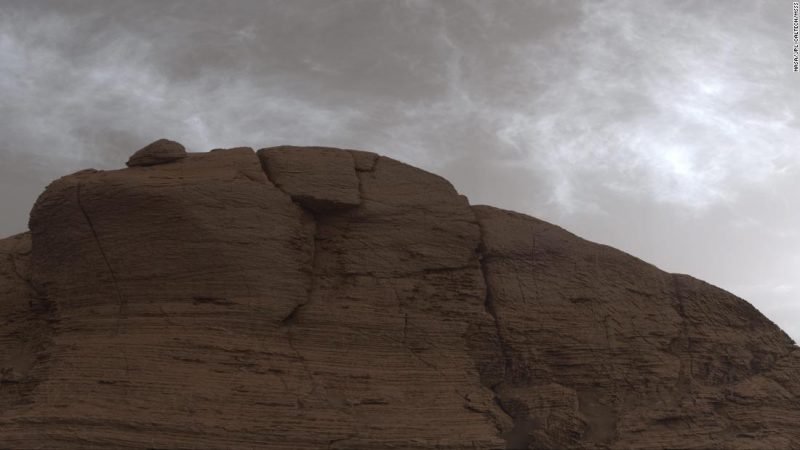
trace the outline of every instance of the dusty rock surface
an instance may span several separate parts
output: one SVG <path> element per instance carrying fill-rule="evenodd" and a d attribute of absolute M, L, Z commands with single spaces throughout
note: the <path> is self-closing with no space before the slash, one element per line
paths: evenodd
<path fill-rule="evenodd" d="M 0 448 L 454 448 L 800 448 L 800 353 L 788 337 L 744 300 L 686 275 L 669 274 L 618 250 L 583 240 L 558 227 L 521 214 L 470 204 L 445 179 L 374 153 L 317 147 L 276 147 L 255 152 L 250 148 L 221 149 L 114 171 L 81 171 L 52 182 L 32 208 L 29 232 L 0 241 Z"/>
<path fill-rule="evenodd" d="M 258 150 L 258 155 L 270 180 L 283 191 L 290 195 L 293 201 L 313 211 L 320 212 L 358 206 L 361 202 L 358 179 L 354 159 L 350 152 L 332 148 L 281 146 Z"/>
<path fill-rule="evenodd" d="M 137 166 L 147 166 L 168 163 L 184 158 L 187 154 L 183 145 L 174 141 L 164 139 L 160 139 L 144 147 L 133 154 L 125 164 L 130 167 Z"/>

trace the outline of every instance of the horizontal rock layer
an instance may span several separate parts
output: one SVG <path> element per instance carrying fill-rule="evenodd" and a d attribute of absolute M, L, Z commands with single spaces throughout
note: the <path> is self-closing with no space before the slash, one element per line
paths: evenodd
<path fill-rule="evenodd" d="M 386 157 L 363 151 L 283 146 L 258 151 L 242 148 L 170 156 L 116 171 L 81 171 L 51 183 L 31 211 L 30 232 L 0 241 L 0 447 L 23 448 L 797 448 L 800 443 L 800 353 L 789 338 L 748 303 L 691 277 L 666 273 L 625 253 L 581 239 L 557 227 L 521 214 L 470 204 L 444 179 Z"/>

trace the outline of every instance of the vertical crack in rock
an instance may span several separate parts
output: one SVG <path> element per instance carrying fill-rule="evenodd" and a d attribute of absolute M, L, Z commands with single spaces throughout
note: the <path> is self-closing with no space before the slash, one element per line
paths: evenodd
<path fill-rule="evenodd" d="M 57 311 L 54 304 L 43 290 L 35 285 L 30 277 L 21 273 L 17 265 L 16 258 L 14 253 L 9 253 L 8 256 L 9 263 L 15 275 L 26 284 L 30 292 L 29 306 L 33 312 L 44 317 L 48 335 L 52 332 L 51 325 L 59 321 L 56 316 Z M 29 252 L 20 254 L 27 255 Z"/>
<path fill-rule="evenodd" d="M 296 304 L 293 308 L 280 322 L 281 327 L 285 329 L 288 344 L 295 356 L 302 366 L 312 385 L 312 393 L 316 393 L 318 389 L 324 390 L 317 380 L 308 364 L 307 360 L 296 346 L 293 335 L 293 326 L 298 322 L 300 314 L 303 308 L 310 304 L 316 291 L 317 273 L 317 262 L 318 220 L 315 213 L 293 199 L 291 195 L 282 188 L 271 178 L 263 160 L 260 160 L 260 164 L 267 180 L 270 184 L 280 191 L 294 204 L 302 211 L 311 217 L 314 229 L 311 235 L 311 260 L 309 272 L 309 286 L 307 292 L 306 301 Z M 299 407 L 303 408 L 303 403 L 298 395 L 297 402 Z M 325 401 L 332 407 L 328 395 L 324 395 Z"/>
<path fill-rule="evenodd" d="M 374 172 L 378 163 L 382 156 L 375 154 L 368 167 L 359 167 L 359 165 L 356 161 L 356 157 L 353 151 L 348 151 L 352 159 L 356 177 L 358 180 L 358 192 L 360 200 L 363 202 L 365 197 L 364 195 L 363 182 L 363 173 L 369 173 Z"/>
<path fill-rule="evenodd" d="M 410 355 L 427 367 L 435 371 L 444 377 L 445 375 L 438 366 L 420 355 L 418 351 L 408 345 L 409 320 L 409 316 L 404 308 L 401 300 L 396 288 L 392 288 L 398 307 L 398 312 L 403 315 L 403 337 L 401 341 L 387 336 L 379 336 L 386 340 L 402 346 L 408 351 Z M 356 155 L 359 151 L 348 151 L 352 158 L 356 176 L 358 180 L 358 189 L 359 197 L 363 203 L 365 198 L 363 184 L 364 186 L 363 177 L 365 173 L 373 173 L 377 168 L 378 163 L 382 160 L 382 156 L 375 154 L 370 154 L 366 152 L 359 152 L 371 158 L 368 166 L 360 165 L 356 160 Z M 419 272 L 415 272 L 400 274 L 395 276 L 409 276 L 436 273 L 442 271 L 461 270 L 470 266 L 465 267 L 434 269 L 427 269 Z M 351 273 L 348 275 L 362 275 L 369 276 L 379 279 L 383 277 L 367 272 L 363 273 Z"/>
<path fill-rule="evenodd" d="M 355 173 L 356 177 L 358 181 L 358 186 L 357 186 L 359 198 L 363 205 L 364 199 L 364 192 L 362 175 L 362 171 L 358 170 L 356 166 L 355 159 L 352 153 L 348 152 L 353 160 L 354 168 L 356 168 Z M 374 170 L 374 166 L 375 162 L 374 161 L 373 166 L 371 171 Z"/>
<path fill-rule="evenodd" d="M 30 400 L 30 396 L 42 380 L 46 379 L 49 366 L 47 362 L 52 356 L 51 347 L 53 343 L 53 325 L 58 322 L 55 306 L 41 289 L 37 288 L 34 284 L 26 270 L 21 270 L 17 263 L 17 255 L 28 256 L 30 251 L 20 252 L 15 249 L 6 254 L 13 276 L 17 277 L 27 288 L 25 295 L 31 315 L 23 320 L 24 326 L 13 331 L 9 336 L 14 336 L 18 346 L 2 349 L 15 356 L 4 360 L 0 359 L 4 363 L 0 369 L 0 391 L 6 385 L 15 384 L 13 393 L 5 390 L 4 399 L 15 398 L 18 404 L 25 404 Z M 9 325 L 17 320 L 4 317 Z"/>
<path fill-rule="evenodd" d="M 486 292 L 484 306 L 487 313 L 492 317 L 498 342 L 500 347 L 503 364 L 503 370 L 504 378 L 511 372 L 513 363 L 507 351 L 506 344 L 495 306 L 491 287 L 489 280 L 488 268 L 484 261 L 487 257 L 485 250 L 481 247 L 479 261 L 484 281 Z M 502 382 L 498 382 L 490 387 L 493 390 Z"/>
<path fill-rule="evenodd" d="M 290 327 L 296 323 L 301 310 L 310 303 L 316 288 L 316 279 L 317 259 L 318 221 L 314 212 L 306 208 L 301 204 L 293 199 L 291 195 L 287 192 L 271 178 L 264 159 L 258 158 L 263 173 L 270 184 L 281 192 L 295 205 L 311 217 L 314 229 L 311 236 L 311 261 L 309 286 L 306 301 L 299 303 L 281 320 L 281 325 L 285 327 Z M 287 328 L 287 334 L 291 345 L 293 345 L 291 333 Z"/>
<path fill-rule="evenodd" d="M 681 318 L 681 337 L 684 341 L 685 349 L 689 364 L 688 370 L 681 357 L 680 371 L 678 379 L 678 385 L 687 388 L 682 390 L 687 393 L 691 386 L 691 380 L 693 373 L 693 356 L 691 343 L 691 339 L 689 335 L 689 324 L 685 309 L 684 298 L 680 283 L 680 274 L 670 274 L 675 294 L 676 303 L 673 305 L 676 311 Z"/>
<path fill-rule="evenodd" d="M 20 271 L 17 265 L 16 259 L 14 253 L 7 254 L 8 258 L 9 264 L 13 271 L 15 276 L 26 284 L 31 294 L 31 298 L 32 298 L 41 302 L 48 302 L 48 300 L 45 293 L 44 293 L 34 285 L 30 277 L 23 275 Z M 27 255 L 27 253 L 23 253 L 23 255 Z"/>
<path fill-rule="evenodd" d="M 312 234 L 311 261 L 309 285 L 307 296 L 305 301 L 296 305 L 281 321 L 281 327 L 285 328 L 288 344 L 298 359 L 312 384 L 312 393 L 316 393 L 318 389 L 324 390 L 315 377 L 306 359 L 295 345 L 293 333 L 293 327 L 297 322 L 303 308 L 310 304 L 316 291 L 316 282 L 317 278 L 316 274 L 317 266 L 317 237 L 318 222 L 313 212 L 307 211 L 313 219 L 314 230 Z M 325 400 L 329 402 L 328 396 L 325 394 Z"/>
<path fill-rule="evenodd" d="M 309 270 L 309 283 L 305 301 L 297 304 L 294 307 L 281 321 L 281 326 L 286 327 L 288 336 L 291 342 L 291 332 L 290 328 L 297 323 L 300 314 L 303 308 L 310 304 L 316 291 L 317 275 L 317 257 L 318 223 L 314 214 L 309 211 L 305 211 L 311 216 L 314 229 L 311 235 L 311 260 Z"/>
<path fill-rule="evenodd" d="M 493 393 L 493 400 L 497 407 L 513 421 L 513 428 L 509 430 L 504 430 L 496 423 L 501 438 L 505 440 L 507 449 L 528 448 L 529 442 L 525 428 L 529 421 L 526 417 L 520 417 L 508 408 L 498 388 L 503 383 L 510 379 L 513 369 L 513 361 L 508 348 L 496 309 L 495 302 L 491 286 L 487 262 L 489 255 L 484 242 L 484 230 L 478 221 L 481 239 L 478 249 L 478 259 L 486 291 L 484 305 L 485 310 L 493 319 L 496 336 L 500 349 L 503 366 L 502 375 L 499 381 L 487 386 Z"/>
<path fill-rule="evenodd" d="M 119 334 L 121 327 L 122 319 L 127 316 L 127 305 L 119 287 L 119 283 L 115 273 L 112 268 L 92 221 L 81 201 L 81 193 L 82 183 L 79 182 L 76 189 L 76 198 L 77 204 L 89 227 L 95 242 L 110 274 L 118 302 L 117 324 L 116 333 Z"/>
<path fill-rule="evenodd" d="M 404 316 L 403 325 L 403 337 L 402 341 L 393 338 L 388 336 L 379 336 L 387 341 L 400 345 L 406 349 L 411 355 L 413 357 L 429 368 L 435 371 L 444 377 L 445 375 L 438 366 L 424 358 L 413 348 L 408 343 L 409 319 L 408 314 L 403 307 L 402 303 L 395 287 L 393 288 L 393 292 L 398 305 L 398 312 Z M 368 334 L 358 331 L 359 333 L 366 337 L 370 337 Z"/>
<path fill-rule="evenodd" d="M 405 344 L 407 342 L 408 332 L 408 313 L 404 313 L 403 333 L 403 340 Z"/>
<path fill-rule="evenodd" d="M 307 296 L 305 301 L 297 304 L 281 321 L 281 326 L 290 327 L 296 323 L 303 308 L 310 304 L 313 300 L 313 296 L 316 291 L 318 262 L 317 261 L 318 253 L 317 249 L 318 233 L 318 221 L 316 216 L 313 212 L 304 209 L 305 212 L 309 214 L 312 219 L 314 229 L 311 236 L 311 259 L 309 271 L 309 286 L 307 292 Z M 299 204 L 297 205 L 302 208 Z"/>

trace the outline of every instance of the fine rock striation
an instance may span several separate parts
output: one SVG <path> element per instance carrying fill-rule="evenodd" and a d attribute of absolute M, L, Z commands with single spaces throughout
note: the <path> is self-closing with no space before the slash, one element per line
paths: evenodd
<path fill-rule="evenodd" d="M 181 145 L 164 139 L 137 152 L 124 170 L 84 170 L 52 182 L 31 210 L 30 231 L 0 241 L 0 448 L 351 448 L 533 448 L 800 448 L 800 353 L 790 338 L 745 301 L 689 276 L 670 274 L 615 249 L 587 241 L 533 217 L 485 206 L 472 206 L 445 179 L 372 152 L 315 147 L 234 148 L 187 154 Z"/>

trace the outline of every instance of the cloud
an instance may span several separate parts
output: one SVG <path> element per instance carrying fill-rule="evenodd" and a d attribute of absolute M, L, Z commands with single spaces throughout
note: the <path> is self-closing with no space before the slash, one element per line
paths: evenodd
<path fill-rule="evenodd" d="M 795 128 L 797 104 L 785 94 L 792 88 L 787 82 L 788 68 L 778 33 L 766 33 L 756 25 L 759 4 L 726 4 L 725 8 L 693 3 L 607 1 L 584 3 L 579 27 L 563 30 L 551 40 L 529 43 L 516 52 L 531 63 L 527 73 L 546 88 L 532 97 L 529 106 L 507 110 L 508 119 L 498 133 L 500 140 L 525 151 L 532 166 L 545 164 L 557 177 L 554 201 L 569 211 L 585 207 L 595 189 L 592 185 L 581 191 L 581 179 L 586 168 L 593 172 L 605 172 L 606 186 L 622 194 L 639 195 L 692 208 L 704 208 L 718 202 L 734 201 L 739 188 L 751 183 L 762 183 L 775 172 L 778 164 L 797 163 L 799 157 L 793 149 L 800 132 Z"/>

